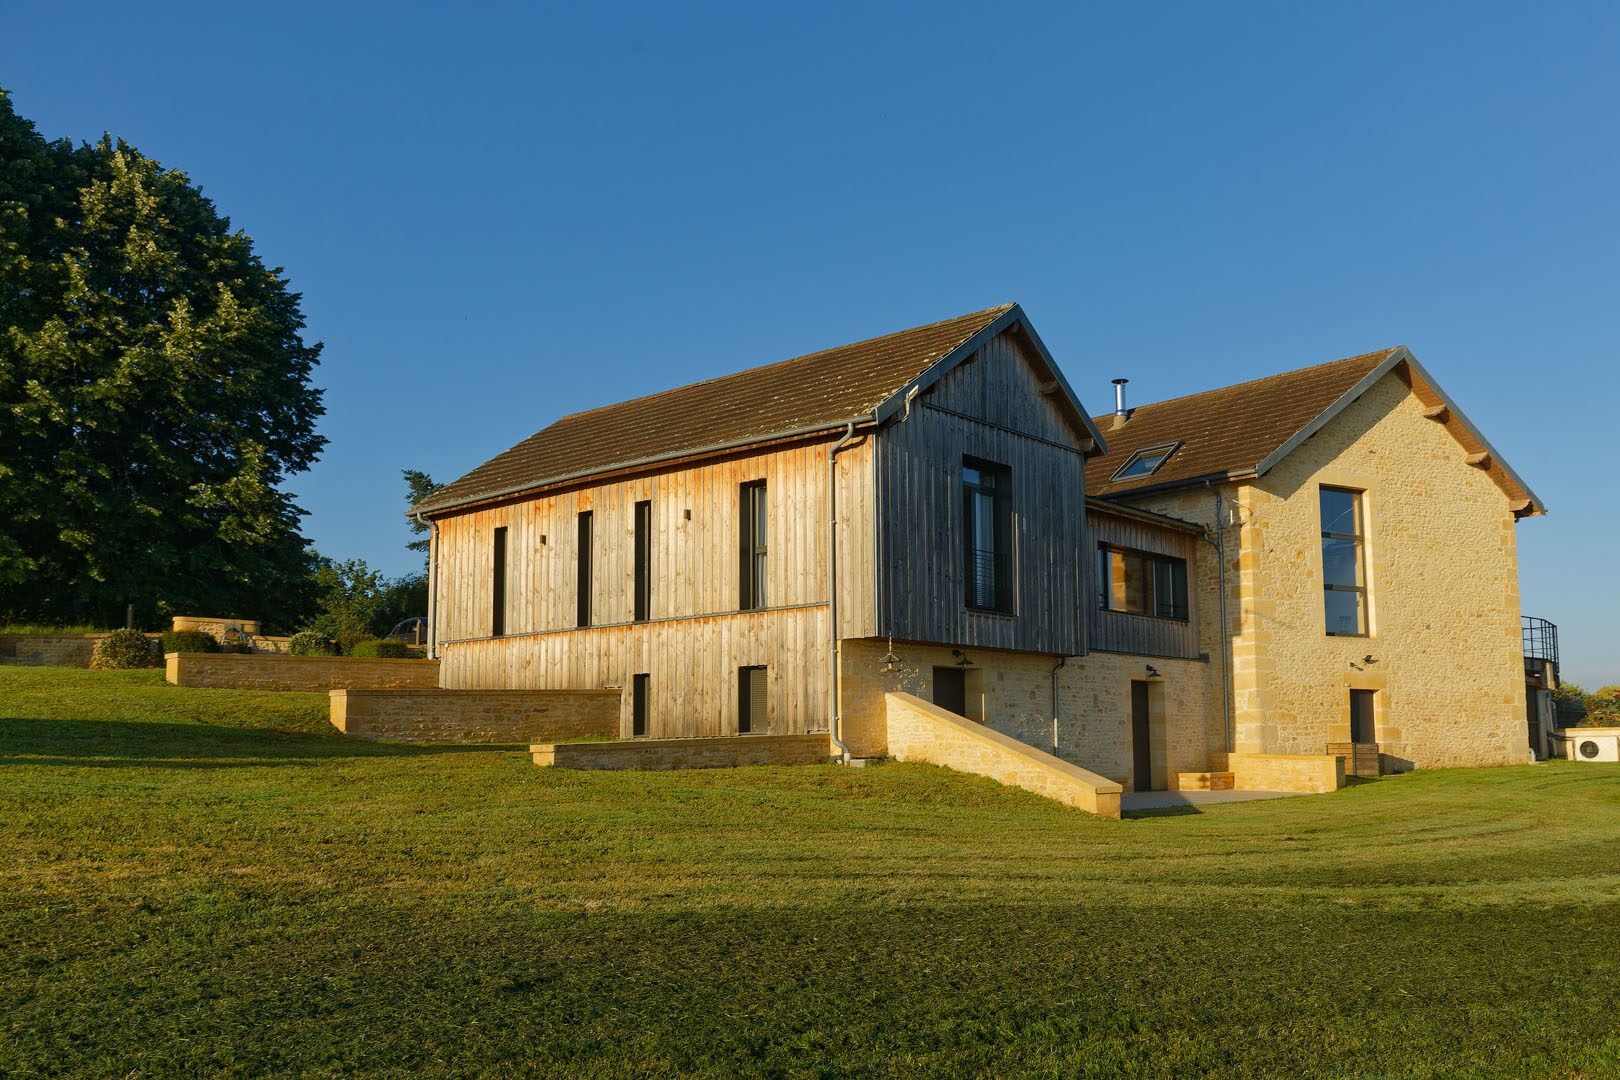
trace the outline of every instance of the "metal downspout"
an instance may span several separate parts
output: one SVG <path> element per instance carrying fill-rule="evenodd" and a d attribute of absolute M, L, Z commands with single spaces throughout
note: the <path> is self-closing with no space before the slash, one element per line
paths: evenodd
<path fill-rule="evenodd" d="M 1215 539 L 1211 541 L 1217 550 L 1220 628 L 1219 636 L 1223 682 L 1223 706 L 1225 726 L 1225 744 L 1227 753 L 1234 753 L 1235 745 L 1232 714 L 1231 687 L 1231 665 L 1229 655 L 1229 631 L 1227 615 L 1227 593 L 1225 573 L 1223 503 L 1221 492 L 1207 479 L 1205 485 L 1215 496 Z M 1207 533 L 1204 539 L 1209 540 Z"/>
<path fill-rule="evenodd" d="M 842 763 L 848 764 L 852 757 L 849 747 L 842 741 L 839 684 L 839 641 L 837 557 L 837 510 L 835 456 L 854 437 L 855 423 L 850 421 L 845 432 L 829 450 L 827 456 L 827 467 L 829 515 L 828 583 L 829 589 L 829 732 L 831 741 L 842 754 Z"/>
<path fill-rule="evenodd" d="M 1054 757 L 1058 757 L 1059 741 L 1059 692 L 1058 685 L 1059 673 L 1066 665 L 1068 656 L 1061 656 L 1051 672 L 1052 692 L 1052 753 Z"/>

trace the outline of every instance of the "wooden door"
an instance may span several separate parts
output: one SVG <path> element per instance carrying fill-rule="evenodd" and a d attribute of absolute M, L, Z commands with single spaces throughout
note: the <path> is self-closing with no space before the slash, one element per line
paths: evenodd
<path fill-rule="evenodd" d="M 1134 789 L 1138 791 L 1156 790 L 1152 782 L 1152 757 L 1149 694 L 1149 684 L 1145 681 L 1131 681 L 1131 709 Z"/>
<path fill-rule="evenodd" d="M 966 716 L 966 687 L 965 670 L 959 667 L 937 666 L 933 669 L 934 703 L 942 708 L 961 716 Z"/>

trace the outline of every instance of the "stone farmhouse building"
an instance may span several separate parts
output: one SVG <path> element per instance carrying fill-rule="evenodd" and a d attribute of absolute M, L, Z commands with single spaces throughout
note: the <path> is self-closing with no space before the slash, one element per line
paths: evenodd
<path fill-rule="evenodd" d="M 413 511 L 432 524 L 430 634 L 443 688 L 466 690 L 616 689 L 623 740 L 827 733 L 829 755 L 849 760 L 890 753 L 889 696 L 905 692 L 1133 790 L 1203 785 L 1239 755 L 1339 755 L 1353 771 L 1523 762 L 1528 755 L 1514 527 L 1545 508 L 1404 346 L 1133 409 L 1089 415 L 1020 307 L 1007 305 L 565 417 L 430 496 Z"/>

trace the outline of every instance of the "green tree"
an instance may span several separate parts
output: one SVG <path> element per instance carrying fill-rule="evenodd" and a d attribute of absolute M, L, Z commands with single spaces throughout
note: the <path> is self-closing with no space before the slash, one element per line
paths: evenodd
<path fill-rule="evenodd" d="M 323 410 L 310 378 L 321 348 L 303 343 L 299 298 L 188 179 L 107 135 L 94 145 L 45 141 L 0 89 L 0 575 L 6 616 L 29 619 L 87 618 L 121 622 L 125 602 L 134 602 L 145 622 L 171 610 L 261 618 L 284 625 L 307 612 L 313 558 L 297 528 L 302 512 L 279 486 L 286 476 L 309 468 L 326 441 L 313 428 Z"/>
<path fill-rule="evenodd" d="M 403 469 L 402 474 L 407 486 L 407 506 L 410 508 L 442 489 L 445 485 L 435 483 L 427 472 L 411 469 Z M 430 548 L 430 539 L 425 537 L 407 543 L 408 550 L 420 552 L 426 556 Z M 413 536 L 429 533 L 431 528 L 427 522 L 413 517 L 409 520 Z"/>

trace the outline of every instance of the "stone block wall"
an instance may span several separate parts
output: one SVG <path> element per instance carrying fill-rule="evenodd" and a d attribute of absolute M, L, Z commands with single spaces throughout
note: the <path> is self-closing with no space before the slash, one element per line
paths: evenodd
<path fill-rule="evenodd" d="M 910 694 L 892 693 L 886 697 L 889 753 L 898 760 L 925 762 L 983 776 L 1033 792 L 1096 815 L 1114 819 L 1120 818 L 1120 784 L 1071 764 L 981 724 L 970 721 Z"/>
<path fill-rule="evenodd" d="M 531 743 L 537 741 L 616 736 L 619 725 L 619 692 L 614 690 L 530 691 L 469 691 L 434 689 L 335 689 L 330 692 L 330 720 L 342 733 L 360 738 L 432 743 Z"/>
<path fill-rule="evenodd" d="M 1395 768 L 1514 764 L 1527 759 L 1515 519 L 1507 496 L 1485 472 L 1466 463 L 1467 452 L 1441 423 L 1424 416 L 1424 406 L 1398 372 L 1389 374 L 1259 480 L 1229 485 L 1227 507 L 1236 507 L 1239 523 L 1227 528 L 1229 627 L 1232 637 L 1235 749 L 1242 753 L 1319 755 L 1350 736 L 1349 690 L 1364 689 L 1375 693 L 1375 731 L 1380 750 Z M 1362 491 L 1364 546 L 1370 622 L 1366 637 L 1327 636 L 1324 625 L 1319 496 L 1323 485 Z M 1131 500 L 1142 507 L 1192 520 L 1213 521 L 1213 496 L 1189 490 Z M 1200 559 L 1200 588 L 1214 586 L 1214 568 Z"/>
<path fill-rule="evenodd" d="M 1314 793 L 1330 792 L 1343 787 L 1345 783 L 1344 761 L 1340 757 L 1323 755 L 1251 754 L 1234 754 L 1218 756 L 1218 762 L 1224 763 L 1224 770 L 1232 774 L 1232 786 L 1238 790 Z"/>
<path fill-rule="evenodd" d="M 658 771 L 678 769 L 733 767 L 751 765 L 791 765 L 826 764 L 832 751 L 826 733 L 783 735 L 747 735 L 695 738 L 663 738 L 532 745 L 531 752 L 536 765 L 605 770 L 637 769 Z"/>
<path fill-rule="evenodd" d="M 26 666 L 66 666 L 89 667 L 96 645 L 107 635 L 98 633 L 78 635 L 0 635 L 0 661 Z M 156 635 L 148 635 L 149 639 L 156 642 Z"/>
<path fill-rule="evenodd" d="M 337 689 L 437 689 L 439 661 L 299 656 L 266 654 L 170 653 L 165 657 L 166 681 L 179 686 L 287 691 L 322 692 Z"/>
<path fill-rule="evenodd" d="M 1224 749 L 1224 715 L 1220 710 L 1220 673 L 1218 665 L 1195 660 L 1157 658 L 1110 653 L 1070 658 L 1057 672 L 1058 706 L 1055 756 L 1129 787 L 1134 785 L 1131 718 L 1131 681 L 1149 681 L 1156 787 L 1168 787 L 1175 772 L 1207 770 L 1211 754 Z M 888 754 L 888 694 L 905 693 L 932 702 L 934 666 L 957 666 L 951 647 L 894 642 L 900 672 L 884 673 L 881 659 L 890 646 L 883 640 L 859 639 L 841 641 L 841 706 L 846 740 L 855 756 L 870 757 Z M 1055 657 L 1041 654 L 964 649 L 972 665 L 968 670 L 970 718 L 1032 747 L 1051 753 L 1054 748 L 1052 698 Z M 1160 673 L 1149 679 L 1148 664 Z"/>

